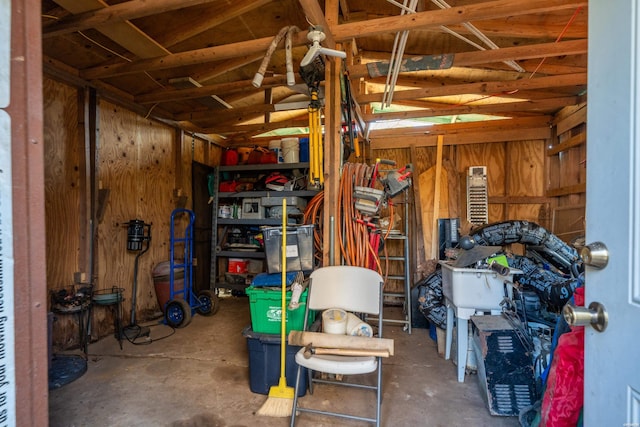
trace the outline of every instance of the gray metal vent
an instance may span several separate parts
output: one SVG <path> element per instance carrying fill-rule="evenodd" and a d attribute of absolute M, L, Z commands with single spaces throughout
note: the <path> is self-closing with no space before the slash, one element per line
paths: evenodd
<path fill-rule="evenodd" d="M 486 166 L 471 166 L 468 171 L 467 180 L 467 218 L 469 222 L 475 225 L 482 225 L 488 223 L 488 196 L 487 185 Z"/>

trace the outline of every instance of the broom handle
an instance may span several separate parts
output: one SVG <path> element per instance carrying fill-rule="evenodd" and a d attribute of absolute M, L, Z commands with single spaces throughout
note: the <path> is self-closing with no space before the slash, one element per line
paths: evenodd
<path fill-rule="evenodd" d="M 286 335 L 286 246 L 287 224 L 286 197 L 283 197 L 282 204 L 282 217 L 283 215 L 282 223 L 283 227 L 282 242 L 281 291 L 281 349 L 280 372 L 280 381 L 282 382 L 285 377 L 285 374 L 286 341 L 285 343 Z"/>

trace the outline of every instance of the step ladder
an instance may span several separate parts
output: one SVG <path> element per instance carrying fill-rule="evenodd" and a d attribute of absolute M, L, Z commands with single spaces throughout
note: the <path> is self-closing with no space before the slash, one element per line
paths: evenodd
<path fill-rule="evenodd" d="M 385 246 L 394 241 L 402 242 L 402 255 L 386 255 L 382 254 L 380 260 L 381 265 L 389 264 L 390 267 L 400 265 L 402 266 L 402 274 L 386 275 L 385 280 L 396 280 L 403 283 L 403 292 L 387 292 L 383 291 L 383 296 L 384 300 L 382 318 L 384 323 L 403 325 L 403 329 L 410 335 L 412 325 L 410 296 L 411 288 L 410 277 L 411 277 L 409 241 L 410 236 L 409 217 L 410 206 L 409 205 L 409 195 L 408 190 L 403 190 L 403 198 L 401 202 L 396 202 L 396 205 L 403 205 L 404 209 L 403 219 L 404 225 L 402 232 L 390 233 L 385 240 Z M 402 319 L 386 317 L 392 313 L 388 313 L 390 307 L 398 305 L 389 303 L 389 300 L 397 301 L 402 300 Z M 378 317 L 367 317 L 368 321 L 377 321 Z"/>

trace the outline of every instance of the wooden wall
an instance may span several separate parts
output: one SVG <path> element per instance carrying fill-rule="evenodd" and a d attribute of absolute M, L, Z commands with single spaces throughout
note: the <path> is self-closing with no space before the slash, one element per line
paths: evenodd
<path fill-rule="evenodd" d="M 451 212 L 452 217 L 460 217 L 462 223 L 466 220 L 466 174 L 470 166 L 487 166 L 489 205 L 489 223 L 515 219 L 533 221 L 545 227 L 549 226 L 548 215 L 550 199 L 545 196 L 545 146 L 547 141 L 542 139 L 521 141 L 452 145 L 447 145 L 445 135 L 442 158 L 443 165 L 449 169 L 448 182 L 452 199 L 445 208 L 441 207 L 440 212 Z M 412 281 L 414 283 L 434 270 L 437 256 L 432 249 L 432 232 L 428 232 L 429 237 L 423 242 L 422 236 L 427 225 L 421 222 L 421 213 L 426 210 L 433 210 L 433 206 L 420 206 L 420 195 L 434 190 L 428 185 L 436 185 L 432 180 L 420 181 L 420 176 L 437 164 L 437 147 L 414 147 L 373 150 L 372 158 L 383 158 L 395 160 L 399 166 L 411 163 L 413 167 L 413 185 L 425 186 L 420 188 L 413 198 L 411 215 L 413 222 L 411 243 Z M 399 266 L 391 267 L 389 274 L 401 274 Z M 401 282 L 391 286 L 391 292 L 400 290 Z M 399 255 L 397 247 L 392 255 Z"/>
<path fill-rule="evenodd" d="M 81 247 L 80 201 L 81 197 L 82 165 L 83 154 L 78 138 L 81 126 L 79 122 L 78 95 L 77 90 L 45 78 L 43 82 L 44 104 L 45 195 L 46 248 L 47 258 L 46 266 L 48 291 L 56 291 L 74 285 L 74 273 L 79 271 L 79 263 Z M 67 347 L 77 343 L 78 335 L 74 327 L 74 319 L 67 315 L 57 315 L 54 324 L 54 340 L 59 347 Z"/>
<path fill-rule="evenodd" d="M 548 196 L 556 199 L 557 203 L 552 208 L 550 214 L 550 230 L 564 241 L 570 242 L 585 235 L 586 176 L 586 102 L 573 107 L 564 109 L 555 117 L 555 136 L 546 149 L 547 164 L 546 183 L 546 192 Z"/>
<path fill-rule="evenodd" d="M 145 118 L 124 108 L 102 100 L 98 102 L 99 134 L 96 151 L 94 175 L 87 177 L 85 165 L 90 162 L 85 156 L 82 91 L 45 77 L 44 82 L 44 105 L 47 244 L 47 287 L 49 291 L 70 286 L 79 281 L 88 282 L 90 235 L 83 231 L 88 229 L 87 218 L 82 212 L 91 197 L 86 182 L 93 179 L 101 193 L 108 195 L 100 205 L 102 210 L 95 231 L 96 252 L 93 282 L 95 291 L 114 287 L 124 288 L 124 325 L 129 323 L 131 306 L 135 259 L 139 252 L 127 251 L 127 222 L 138 218 L 151 226 L 151 239 L 148 251 L 139 257 L 137 283 L 136 321 L 145 321 L 160 312 L 155 292 L 152 273 L 154 266 L 169 259 L 171 211 L 180 205 L 191 208 L 191 161 L 196 160 L 207 165 L 219 161 L 219 150 L 209 142 L 150 119 Z M 72 316 L 61 314 L 55 316 L 53 339 L 55 349 L 70 348 L 78 345 L 77 320 Z M 113 332 L 113 316 L 109 307 L 93 306 L 93 338 Z M 178 224 L 176 234 L 182 233 Z"/>

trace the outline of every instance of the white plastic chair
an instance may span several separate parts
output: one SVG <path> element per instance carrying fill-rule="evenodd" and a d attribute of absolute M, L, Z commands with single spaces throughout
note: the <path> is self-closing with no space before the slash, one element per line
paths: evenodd
<path fill-rule="evenodd" d="M 295 425 L 297 412 L 304 412 L 372 422 L 378 427 L 380 423 L 382 388 L 382 357 L 362 356 L 313 355 L 309 358 L 304 357 L 304 348 L 296 354 L 295 359 L 298 365 L 291 422 L 291 427 Z M 378 316 L 378 337 L 382 338 L 382 294 L 383 278 L 375 271 L 361 267 L 349 266 L 330 266 L 315 270 L 310 276 L 309 292 L 306 307 L 304 329 L 308 330 L 309 310 L 321 311 L 330 308 L 340 308 L 347 311 Z M 309 392 L 313 393 L 313 384 L 331 384 L 376 391 L 376 418 L 319 410 L 298 406 L 298 391 L 302 366 L 307 368 L 309 377 Z M 378 370 L 375 386 L 351 383 L 346 381 L 335 381 L 313 378 L 313 371 L 317 371 L 332 374 L 355 375 L 367 374 Z"/>

